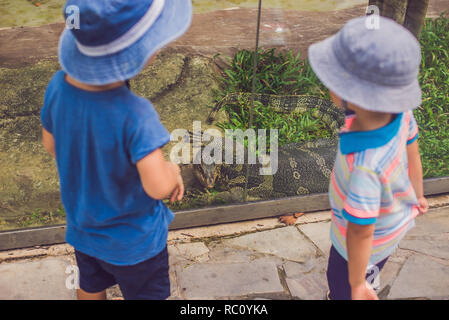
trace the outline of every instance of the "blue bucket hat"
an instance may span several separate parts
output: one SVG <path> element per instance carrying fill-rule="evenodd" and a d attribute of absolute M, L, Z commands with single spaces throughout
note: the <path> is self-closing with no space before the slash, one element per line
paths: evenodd
<path fill-rule="evenodd" d="M 353 19 L 346 23 L 338 33 L 309 47 L 308 58 L 311 66 L 315 73 L 325 86 L 334 92 L 341 98 L 369 111 L 393 113 L 399 113 L 418 107 L 421 103 L 421 91 L 418 80 L 419 67 L 421 60 L 421 52 L 419 43 L 413 35 L 407 29 L 390 19 L 379 16 L 379 28 L 370 28 L 367 23 L 368 16 Z"/>
<path fill-rule="evenodd" d="M 64 13 L 67 22 L 75 7 L 79 14 L 79 28 L 66 28 L 62 33 L 59 44 L 59 61 L 64 72 L 83 83 L 94 85 L 101 85 L 129 79 L 137 75 L 145 65 L 149 58 L 160 49 L 185 33 L 191 24 L 192 16 L 192 7 L 191 0 L 68 0 L 64 8 Z"/>

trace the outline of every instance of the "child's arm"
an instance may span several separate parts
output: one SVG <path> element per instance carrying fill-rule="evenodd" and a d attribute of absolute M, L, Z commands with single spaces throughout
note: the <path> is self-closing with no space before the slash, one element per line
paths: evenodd
<path fill-rule="evenodd" d="M 49 132 L 46 129 L 42 128 L 42 142 L 44 147 L 50 154 L 54 159 L 56 157 L 55 152 L 55 144 L 53 135 Z"/>
<path fill-rule="evenodd" d="M 425 213 L 428 209 L 428 204 L 423 192 L 423 176 L 421 159 L 417 139 L 407 146 L 407 152 L 409 171 L 409 177 L 413 187 L 418 200 L 419 206 L 419 210 L 421 214 Z"/>
<path fill-rule="evenodd" d="M 374 229 L 375 224 L 367 225 L 360 225 L 348 222 L 347 235 L 348 270 L 349 277 L 349 281 L 351 288 L 351 295 L 353 300 L 357 300 L 361 299 L 366 300 L 379 300 L 374 290 L 366 286 L 366 274 L 371 252 Z"/>
<path fill-rule="evenodd" d="M 171 196 L 170 200 L 172 203 L 175 199 L 179 201 L 182 199 L 184 191 L 184 187 L 181 175 L 180 174 L 180 167 L 173 163 L 165 161 L 161 149 L 156 149 L 156 150 L 147 155 L 136 163 L 137 167 L 144 190 L 148 195 L 154 199 L 160 200 L 165 199 Z"/>

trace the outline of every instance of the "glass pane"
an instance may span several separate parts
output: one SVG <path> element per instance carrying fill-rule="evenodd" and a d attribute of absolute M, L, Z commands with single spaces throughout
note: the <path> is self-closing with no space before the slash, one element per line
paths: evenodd
<path fill-rule="evenodd" d="M 137 94 L 150 100 L 158 112 L 162 122 L 174 138 L 163 150 L 166 159 L 184 156 L 186 164 L 180 164 L 187 192 L 182 203 L 166 204 L 175 211 L 244 202 L 244 189 L 247 185 L 247 202 L 322 192 L 326 193 L 335 150 L 335 129 L 341 122 L 341 113 L 332 109 L 327 91 L 314 75 L 306 61 L 308 46 L 335 33 L 351 18 L 365 14 L 367 0 L 324 1 L 316 0 L 263 0 L 260 29 L 258 63 L 254 96 L 252 90 L 258 0 L 239 1 L 229 0 L 193 0 L 194 14 L 191 27 L 184 36 L 160 51 L 153 63 L 130 81 L 131 89 Z M 0 231 L 65 223 L 65 212 L 60 199 L 58 174 L 55 163 L 42 146 L 39 115 L 46 86 L 54 73 L 60 68 L 57 59 L 57 44 L 65 23 L 61 13 L 64 0 L 0 0 L 0 172 Z M 423 138 L 428 143 L 422 143 L 424 173 L 426 177 L 447 176 L 447 130 L 437 129 L 447 124 L 447 109 L 443 94 L 430 99 L 434 93 L 445 88 L 444 77 L 433 71 L 430 89 L 423 90 L 426 106 L 415 113 Z M 235 134 L 249 128 L 251 107 L 253 112 L 252 123 L 255 137 L 262 137 L 265 132 L 267 141 L 256 142 L 255 164 L 243 165 L 236 163 L 237 149 L 231 152 L 230 163 L 193 163 L 197 152 L 192 141 L 200 135 L 202 140 L 199 144 L 200 155 L 213 154 L 213 149 L 204 135 L 206 131 L 220 136 L 221 148 L 217 149 L 221 160 L 226 162 L 223 136 L 225 128 Z M 446 43 L 447 18 L 424 28 L 421 40 L 429 70 L 435 70 L 431 40 L 437 49 Z M 179 132 L 187 136 L 187 149 L 181 149 Z M 272 175 L 265 171 L 263 165 L 269 158 L 273 166 Z M 441 43 L 437 43 L 432 33 L 438 32 Z M 421 84 L 428 80 L 425 74 L 420 74 Z M 265 158 L 262 146 L 268 148 Z M 447 59 L 442 52 L 438 59 Z M 273 152 L 277 141 L 279 151 Z M 244 153 L 245 163 L 249 160 Z M 432 105 L 433 99 L 440 99 Z M 259 133 L 257 129 L 267 130 Z"/>
<path fill-rule="evenodd" d="M 65 26 L 62 12 L 63 0 L 0 0 L 0 85 L 1 89 L 0 102 L 0 230 L 7 230 L 60 224 L 65 223 L 65 211 L 60 199 L 58 174 L 55 162 L 42 147 L 40 113 L 46 87 L 53 74 L 60 68 L 57 58 L 58 38 Z M 226 112 L 219 110 L 213 123 L 207 121 L 210 112 L 222 94 L 220 79 L 236 52 L 242 49 L 254 50 L 256 34 L 257 0 L 235 5 L 235 1 L 215 1 L 195 0 L 193 22 L 188 32 L 175 42 L 160 51 L 153 63 L 130 81 L 131 89 L 137 94 L 149 99 L 158 111 L 161 120 L 170 133 L 177 129 L 193 131 L 194 120 L 199 122 L 201 132 L 211 128 L 221 130 L 217 122 L 227 121 Z M 218 185 L 219 178 L 208 187 L 197 174 L 200 169 L 193 168 L 191 151 L 189 163 L 181 166 L 187 190 L 184 202 L 169 206 L 175 210 L 203 207 L 233 202 L 232 197 L 226 199 Z M 168 160 L 175 140 L 162 149 Z"/>

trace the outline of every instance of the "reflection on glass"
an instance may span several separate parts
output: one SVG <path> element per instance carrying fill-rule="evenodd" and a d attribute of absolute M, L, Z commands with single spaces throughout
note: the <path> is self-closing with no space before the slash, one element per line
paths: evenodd
<path fill-rule="evenodd" d="M 316 11 L 326 11 L 343 9 L 366 3 L 364 0 L 263 0 L 263 8 L 282 8 L 295 10 Z M 201 13 L 216 10 L 234 8 L 257 8 L 258 4 L 258 0 L 193 0 L 196 12 Z"/>

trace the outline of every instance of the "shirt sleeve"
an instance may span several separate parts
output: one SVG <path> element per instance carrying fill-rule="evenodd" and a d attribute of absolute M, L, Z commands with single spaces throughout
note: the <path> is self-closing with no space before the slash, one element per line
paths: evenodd
<path fill-rule="evenodd" d="M 135 118 L 130 125 L 128 139 L 128 149 L 131 161 L 134 165 L 140 160 L 155 150 L 162 147 L 170 141 L 170 135 L 160 120 L 158 115 L 151 105 L 150 111 L 146 116 Z"/>
<path fill-rule="evenodd" d="M 381 200 L 381 182 L 377 173 L 367 168 L 361 167 L 355 167 L 352 171 L 348 186 L 347 194 L 342 211 L 343 216 L 350 222 L 361 225 L 368 225 L 376 223 L 379 212 Z"/>
<path fill-rule="evenodd" d="M 418 126 L 415 118 L 412 111 L 409 111 L 409 128 L 407 144 L 408 145 L 412 143 L 417 139 L 419 135 L 418 131 Z"/>

